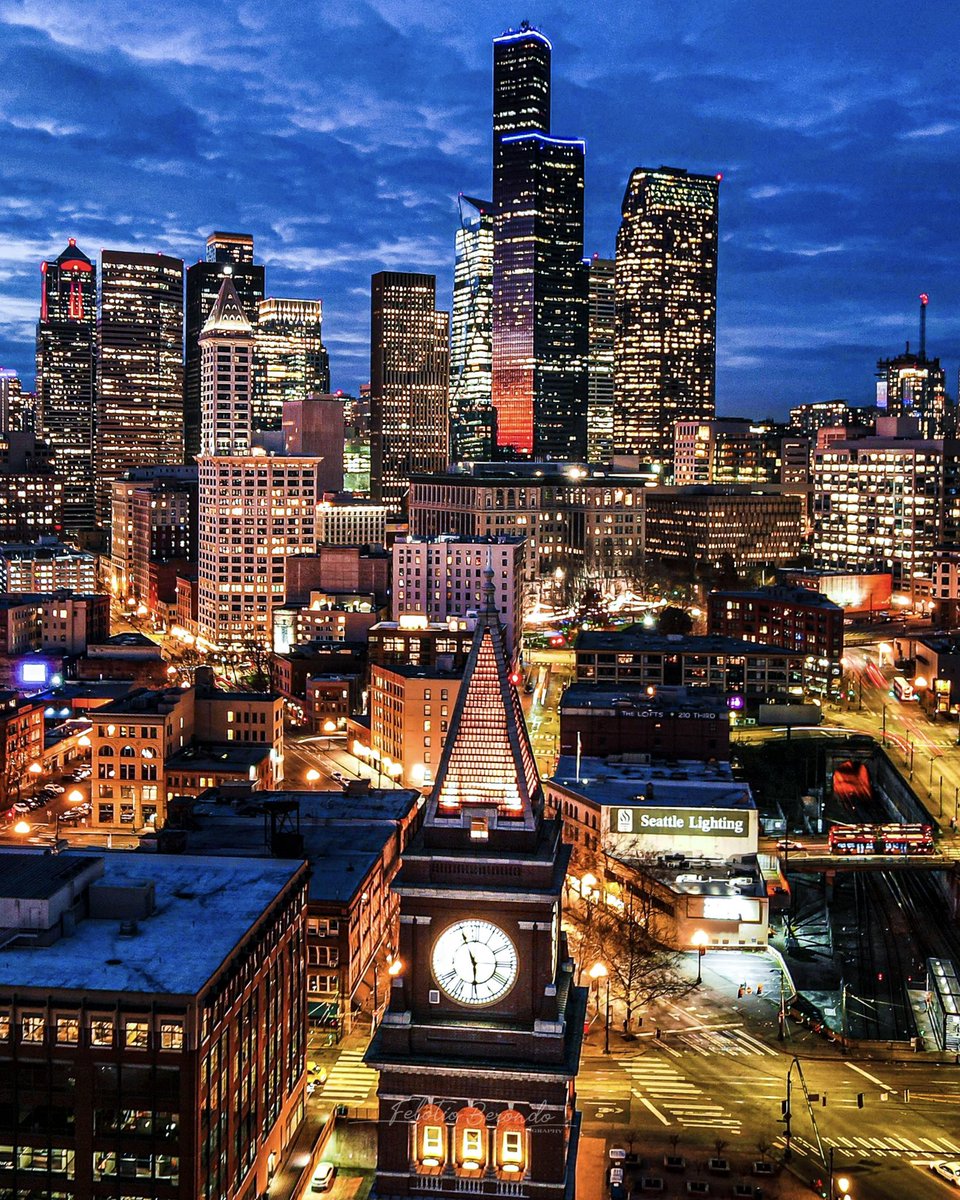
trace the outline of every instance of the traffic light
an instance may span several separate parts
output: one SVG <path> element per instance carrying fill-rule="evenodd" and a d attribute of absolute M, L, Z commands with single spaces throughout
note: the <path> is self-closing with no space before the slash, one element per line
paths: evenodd
<path fill-rule="evenodd" d="M 857 1107 L 861 1109 L 864 1107 L 864 1093 L 857 1093 Z"/>

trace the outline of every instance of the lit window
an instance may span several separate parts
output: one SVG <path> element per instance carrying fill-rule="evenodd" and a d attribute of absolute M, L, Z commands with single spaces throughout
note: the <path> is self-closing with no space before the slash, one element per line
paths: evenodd
<path fill-rule="evenodd" d="M 90 1041 L 91 1045 L 99 1047 L 113 1046 L 114 1022 L 109 1018 L 95 1018 L 91 1021 L 90 1030 Z"/>
<path fill-rule="evenodd" d="M 42 1043 L 44 1038 L 45 1021 L 43 1017 L 39 1015 L 24 1015 L 22 1022 L 22 1040 L 24 1043 L 35 1044 Z"/>
<path fill-rule="evenodd" d="M 147 1049 L 149 1033 L 149 1026 L 147 1022 L 135 1021 L 127 1021 L 124 1028 L 124 1043 L 126 1047 L 136 1049 Z"/>
<path fill-rule="evenodd" d="M 65 1045 L 77 1045 L 79 1040 L 79 1019 L 70 1017 L 59 1017 L 56 1021 L 56 1040 L 58 1044 Z"/>
<path fill-rule="evenodd" d="M 183 1026 L 181 1022 L 160 1021 L 160 1045 L 163 1050 L 179 1050 L 183 1048 Z"/>

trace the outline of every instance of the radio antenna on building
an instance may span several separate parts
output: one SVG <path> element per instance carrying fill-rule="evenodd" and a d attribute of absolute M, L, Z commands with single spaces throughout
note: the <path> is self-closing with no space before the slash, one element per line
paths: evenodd
<path fill-rule="evenodd" d="M 919 356 L 921 360 L 925 360 L 926 356 L 926 320 L 928 300 L 928 294 L 922 293 L 919 298 L 920 302 L 920 335 Z"/>

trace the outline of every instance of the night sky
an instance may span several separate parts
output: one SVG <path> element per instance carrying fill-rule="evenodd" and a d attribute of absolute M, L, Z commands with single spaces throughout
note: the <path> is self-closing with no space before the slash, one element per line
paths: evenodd
<path fill-rule="evenodd" d="M 163 251 L 195 261 L 212 229 L 251 231 L 267 271 L 267 294 L 323 298 L 334 386 L 353 391 L 368 378 L 369 275 L 382 268 L 437 272 L 443 306 L 449 303 L 458 191 L 482 197 L 490 192 L 491 37 L 526 17 L 553 41 L 553 132 L 587 138 L 587 252 L 613 253 L 622 192 L 632 167 L 666 164 L 722 174 L 718 386 L 720 412 L 783 415 L 791 403 L 843 396 L 858 404 L 872 401 L 875 360 L 916 339 L 918 292 L 930 293 L 928 347 L 945 361 L 952 394 L 960 355 L 960 91 L 957 80 L 960 9 L 946 0 L 910 6 L 901 1 L 615 0 L 611 3 L 454 3 L 447 0 L 344 0 L 328 3 L 269 2 L 0 0 L 0 364 L 15 367 L 32 386 L 40 259 L 57 255 L 71 235 L 92 258 L 104 247 Z"/>

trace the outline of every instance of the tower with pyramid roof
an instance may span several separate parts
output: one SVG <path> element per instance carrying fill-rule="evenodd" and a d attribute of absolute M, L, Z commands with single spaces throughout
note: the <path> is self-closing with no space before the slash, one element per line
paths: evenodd
<path fill-rule="evenodd" d="M 488 571 L 486 595 L 422 827 L 406 851 L 393 887 L 400 902 L 400 938 L 388 1005 L 366 1057 L 380 1072 L 376 1195 L 380 1197 L 483 1195 L 555 1200 L 572 1195 L 579 1122 L 574 1096 L 585 1013 L 585 990 L 575 987 L 561 924 L 562 892 L 570 850 L 561 841 L 559 823 L 544 816 L 540 781 L 507 656 Z"/>
<path fill-rule="evenodd" d="M 252 445 L 254 332 L 231 280 L 225 279 L 201 334 L 201 453 L 199 457 L 198 630 L 202 640 L 216 647 L 247 646 L 251 640 L 269 648 L 272 644 L 273 608 L 284 603 L 285 563 L 289 554 L 313 554 L 316 546 L 316 509 L 319 498 L 319 458 L 295 455 L 271 455 Z"/>

